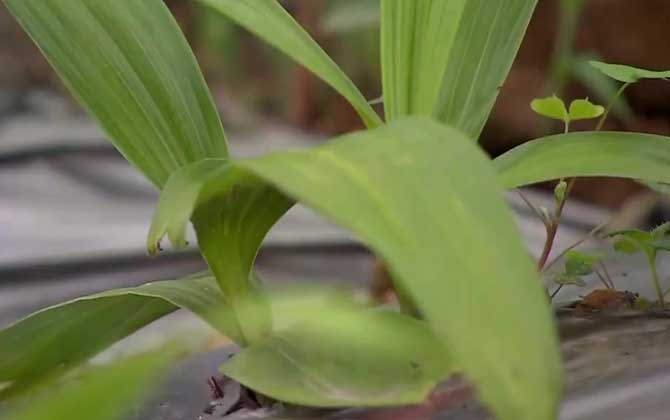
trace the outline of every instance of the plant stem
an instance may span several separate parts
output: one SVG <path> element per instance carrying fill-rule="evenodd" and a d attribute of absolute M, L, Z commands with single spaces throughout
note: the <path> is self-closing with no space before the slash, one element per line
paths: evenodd
<path fill-rule="evenodd" d="M 594 271 L 594 272 L 603 284 L 604 285 L 606 289 L 612 289 L 612 288 L 602 273 L 599 272 L 601 271 L 595 270 Z"/>
<path fill-rule="evenodd" d="M 599 264 L 601 267 L 604 273 L 612 288 L 612 289 L 616 289 L 615 285 L 612 278 L 609 273 L 605 264 L 601 261 Z"/>
<path fill-rule="evenodd" d="M 538 262 L 538 269 L 542 271 L 547 261 L 553 247 L 564 208 L 568 197 L 575 183 L 576 178 L 571 178 L 568 182 L 564 197 L 557 205 L 553 219 L 547 228 L 547 235 L 541 256 Z"/>
<path fill-rule="evenodd" d="M 653 284 L 659 300 L 659 304 L 660 304 L 662 308 L 665 308 L 664 296 L 661 288 L 657 269 L 656 264 L 656 256 L 655 252 L 648 252 L 647 255 L 651 271 Z"/>
<path fill-rule="evenodd" d="M 564 206 L 571 191 L 575 184 L 576 178 L 573 178 L 568 181 L 568 185 L 564 196 L 560 203 L 558 203 L 552 223 L 547 228 L 547 236 L 541 256 L 538 262 L 538 267 L 542 272 L 552 249 L 558 229 Z M 613 107 L 616 101 L 630 84 L 631 83 L 625 83 L 620 88 L 612 100 L 611 100 L 596 127 L 594 131 L 600 131 L 602 128 L 606 120 L 609 113 Z M 569 131 L 569 121 L 566 121 L 564 133 L 567 134 Z"/>
<path fill-rule="evenodd" d="M 616 103 L 616 102 L 626 89 L 631 83 L 627 82 L 622 85 L 617 92 L 615 96 L 611 99 L 597 125 L 594 131 L 600 131 L 603 127 L 605 123 L 610 112 Z"/>
<path fill-rule="evenodd" d="M 524 202 L 539 219 L 545 223 L 544 217 L 542 214 L 535 205 L 534 206 L 521 190 L 517 188 L 516 191 L 520 197 L 521 197 Z"/>
<path fill-rule="evenodd" d="M 558 286 L 556 290 L 552 293 L 550 297 L 550 301 L 554 301 L 553 300 L 558 293 L 559 293 L 563 286 L 562 284 Z"/>
<path fill-rule="evenodd" d="M 593 236 L 598 232 L 604 228 L 609 223 L 604 223 L 599 225 L 593 229 L 583 237 L 573 244 L 564 250 L 558 255 L 550 262 L 545 265 L 542 271 L 546 271 L 554 265 L 570 251 L 574 249 Z"/>

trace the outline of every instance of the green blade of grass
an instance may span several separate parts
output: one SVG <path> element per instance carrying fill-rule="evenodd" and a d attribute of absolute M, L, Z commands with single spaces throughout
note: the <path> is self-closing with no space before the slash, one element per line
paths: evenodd
<path fill-rule="evenodd" d="M 477 140 L 489 116 L 499 92 L 509 72 L 538 0 L 468 0 L 462 13 L 457 34 L 451 49 L 446 72 L 439 90 L 439 95 L 434 114 L 439 120 L 462 131 L 471 138 Z"/>
<path fill-rule="evenodd" d="M 12 384 L 0 392 L 0 397 L 6 397 L 25 390 L 32 385 L 45 379 L 65 372 L 150 323 L 180 308 L 185 308 L 196 314 L 219 331 L 235 340 L 240 336 L 236 322 L 213 279 L 207 276 L 170 281 L 157 282 L 134 288 L 115 290 L 78 299 L 41 310 L 18 322 L 0 332 L 0 381 Z"/>
<path fill-rule="evenodd" d="M 466 0 L 381 0 L 381 51 L 384 105 L 387 122 L 406 115 L 432 115 L 443 78 L 445 73 L 452 44 L 456 35 Z"/>
<path fill-rule="evenodd" d="M 336 64 L 276 0 L 265 0 L 261 1 L 253 0 L 198 0 L 202 3 L 225 15 L 284 53 L 308 69 L 328 84 L 349 101 L 352 106 L 356 110 L 367 127 L 375 127 L 381 123 L 380 118 L 354 84 Z"/>
<path fill-rule="evenodd" d="M 179 28 L 162 0 L 120 0 L 108 1 L 86 0 L 5 0 L 5 4 L 37 44 L 69 89 L 100 124 L 123 155 L 157 186 L 161 187 L 172 171 L 190 162 L 210 157 L 227 157 L 226 139 L 216 110 L 193 55 Z"/>
<path fill-rule="evenodd" d="M 568 134 L 556 135 L 538 139 L 520 145 L 495 159 L 494 164 L 498 171 L 501 182 L 507 188 L 514 188 L 550 180 L 575 177 L 614 177 L 638 179 L 650 182 L 670 182 L 670 138 L 661 136 L 637 133 L 609 132 L 580 132 Z"/>
<path fill-rule="evenodd" d="M 183 226 L 193 210 L 217 197 L 222 199 L 233 194 L 235 184 L 246 186 L 258 183 L 269 185 L 285 196 L 304 203 L 331 220 L 353 231 L 387 263 L 400 294 L 410 300 L 425 316 L 448 348 L 454 364 L 462 368 L 477 386 L 481 396 L 502 419 L 554 419 L 561 387 L 560 359 L 554 325 L 545 294 L 533 264 L 526 252 L 510 212 L 505 204 L 491 163 L 477 146 L 458 131 L 425 118 L 411 117 L 372 130 L 344 136 L 314 149 L 279 153 L 260 158 L 222 163 L 231 167 L 229 175 L 213 176 L 222 187 L 201 179 L 199 194 L 194 194 L 191 203 L 165 200 L 159 210 L 170 225 Z M 269 226 L 281 215 L 259 201 L 256 215 L 227 226 L 230 230 L 257 224 Z M 247 206 L 251 202 L 237 199 L 229 202 Z M 172 212 L 180 213 L 178 217 L 166 216 Z M 236 177 L 236 181 L 225 181 L 229 177 Z"/>

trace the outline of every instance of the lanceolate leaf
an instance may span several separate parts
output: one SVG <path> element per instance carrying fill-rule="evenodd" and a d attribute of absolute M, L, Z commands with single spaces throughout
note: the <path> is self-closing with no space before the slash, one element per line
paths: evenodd
<path fill-rule="evenodd" d="M 455 41 L 451 48 L 446 73 L 443 80 L 435 110 L 435 115 L 440 121 L 459 129 L 473 139 L 477 139 L 486 122 L 501 88 L 508 74 L 538 0 L 468 0 L 462 15 Z"/>
<path fill-rule="evenodd" d="M 630 178 L 658 182 L 670 182 L 670 138 L 660 136 L 636 133 L 610 132 L 579 132 L 568 134 L 551 136 L 534 140 L 518 146 L 494 160 L 494 164 L 498 171 L 502 183 L 507 189 L 561 178 L 598 176 Z"/>
<path fill-rule="evenodd" d="M 276 0 L 198 0 L 202 3 L 222 13 L 286 54 L 329 84 L 350 102 L 368 127 L 378 126 L 382 121 L 353 83 L 298 23 L 287 12 Z"/>
<path fill-rule="evenodd" d="M 620 87 L 618 83 L 590 65 L 591 57 L 583 55 L 579 55 L 574 60 L 570 68 L 571 71 L 576 80 L 586 87 L 599 103 L 606 103 L 617 96 L 617 92 Z M 614 104 L 611 111 L 619 118 L 628 122 L 634 116 L 633 111 L 622 94 Z"/>
<path fill-rule="evenodd" d="M 77 365 L 150 323 L 180 308 L 185 308 L 196 314 L 222 333 L 238 341 L 240 334 L 234 319 L 212 277 L 196 277 L 182 280 L 156 282 L 134 288 L 111 291 L 74 300 L 42 310 L 22 320 L 0 332 L 0 381 L 13 384 L 1 392 L 5 396 L 21 390 L 49 376 L 63 372 Z"/>
<path fill-rule="evenodd" d="M 388 121 L 407 115 L 432 115 L 448 62 L 451 46 L 455 37 L 466 1 L 462 0 L 381 0 L 381 51 L 384 105 L 386 117 Z"/>
<path fill-rule="evenodd" d="M 162 0 L 120 0 L 108 1 L 86 0 L 4 0 L 9 9 L 38 45 L 71 91 L 107 132 L 115 145 L 127 159 L 139 169 L 157 186 L 161 187 L 171 172 L 184 164 L 210 157 L 227 157 L 226 141 L 218 115 L 194 58 L 177 25 Z"/>
<path fill-rule="evenodd" d="M 458 131 L 424 118 L 415 117 L 400 120 L 374 130 L 351 134 L 314 149 L 280 153 L 261 158 L 231 162 L 232 166 L 262 180 L 288 196 L 305 203 L 330 219 L 353 231 L 386 261 L 402 294 L 411 298 L 447 346 L 455 364 L 463 369 L 479 388 L 482 397 L 502 419 L 550 419 L 554 415 L 561 386 L 558 349 L 552 318 L 536 272 L 523 246 L 512 217 L 497 186 L 496 174 L 481 150 Z M 270 223 L 270 219 L 278 217 L 276 213 L 260 217 L 255 223 Z M 223 187 L 223 196 L 233 189 Z"/>
<path fill-rule="evenodd" d="M 625 65 L 617 64 L 610 64 L 597 61 L 590 61 L 589 64 L 593 67 L 599 70 L 604 74 L 616 80 L 626 83 L 634 83 L 642 79 L 666 79 L 670 78 L 670 71 L 652 71 Z"/>
<path fill-rule="evenodd" d="M 154 383 L 164 374 L 167 364 L 175 357 L 168 352 L 163 351 L 145 354 L 120 361 L 111 365 L 89 371 L 81 377 L 63 385 L 50 387 L 48 391 L 4 417 L 8 420 L 38 420 L 57 419 L 80 420 L 114 420 L 123 418 L 122 415 L 132 410 L 134 404 L 151 393 Z"/>
<path fill-rule="evenodd" d="M 247 347 L 222 366 L 223 373 L 265 395 L 271 395 L 286 402 L 310 406 L 339 407 L 420 404 L 439 381 L 444 380 L 451 372 L 451 364 L 445 348 L 426 323 L 395 312 L 376 310 L 348 310 L 338 307 L 326 308 L 311 313 L 311 320 L 304 316 L 303 321 L 286 329 L 275 332 L 271 337 Z"/>

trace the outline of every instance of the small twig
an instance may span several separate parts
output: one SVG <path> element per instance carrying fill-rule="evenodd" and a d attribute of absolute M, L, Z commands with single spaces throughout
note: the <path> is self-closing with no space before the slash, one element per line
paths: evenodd
<path fill-rule="evenodd" d="M 560 291 L 563 287 L 562 283 L 561 285 L 558 286 L 556 290 L 552 293 L 550 297 L 550 301 L 554 301 L 553 300 L 555 297 Z"/>
<path fill-rule="evenodd" d="M 603 127 L 611 110 L 612 110 L 616 102 L 626 89 L 631 83 L 627 82 L 622 85 L 612 99 L 611 99 L 604 112 L 595 129 L 595 131 L 600 131 Z"/>
<path fill-rule="evenodd" d="M 516 191 L 521 198 L 524 202 L 533 212 L 545 225 L 546 227 L 546 221 L 543 214 L 539 211 L 537 207 L 531 202 L 530 201 L 521 190 L 517 188 Z"/>
<path fill-rule="evenodd" d="M 567 248 L 552 260 L 548 263 L 545 266 L 541 271 L 543 272 L 549 269 L 559 261 L 570 251 L 574 249 L 592 237 L 598 232 L 604 228 L 609 222 L 597 226 L 576 242 Z"/>
<path fill-rule="evenodd" d="M 538 262 L 538 269 L 542 272 L 547 261 L 552 249 L 558 230 L 565 205 L 572 189 L 577 179 L 572 177 L 569 181 L 563 198 L 557 205 L 553 219 L 547 229 L 547 235 L 541 256 Z"/>
<path fill-rule="evenodd" d="M 604 285 L 606 289 L 612 289 L 612 288 L 603 275 L 598 270 L 594 270 L 594 272 L 600 280 Z"/>
<path fill-rule="evenodd" d="M 599 264 L 602 269 L 612 288 L 616 290 L 616 287 L 613 281 L 613 279 L 609 273 L 607 268 L 605 264 L 601 261 Z"/>

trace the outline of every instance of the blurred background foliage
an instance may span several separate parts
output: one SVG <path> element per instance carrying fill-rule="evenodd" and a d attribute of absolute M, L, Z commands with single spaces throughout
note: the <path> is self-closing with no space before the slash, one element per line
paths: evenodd
<path fill-rule="evenodd" d="M 500 98 L 482 137 L 482 143 L 492 155 L 498 155 L 516 145 L 555 129 L 547 125 L 530 110 L 529 103 L 534 98 L 556 93 L 570 99 L 588 97 L 602 104 L 615 87 L 584 64 L 592 58 L 657 70 L 670 69 L 670 54 L 667 48 L 667 33 L 670 26 L 670 3 L 666 0 L 540 0 L 529 30 L 508 80 L 501 88 Z M 241 129 L 270 121 L 279 122 L 326 136 L 363 128 L 358 117 L 343 99 L 309 73 L 244 30 L 191 0 L 167 0 L 195 51 L 222 113 L 226 126 Z M 283 4 L 349 75 L 369 100 L 379 99 L 381 90 L 379 65 L 378 0 L 284 0 Z M 0 8 L 0 90 L 9 94 L 0 95 L 0 116 L 20 110 L 28 90 L 48 90 L 67 95 L 35 47 L 8 15 L 4 8 Z M 638 131 L 670 135 L 670 83 L 663 81 L 643 81 L 630 88 L 605 129 Z M 630 181 L 607 180 L 606 189 L 601 179 L 579 182 L 575 196 L 598 204 L 613 208 L 642 187 Z M 575 129 L 591 128 L 587 121 Z M 80 112 L 74 104 L 70 112 Z M 382 105 L 375 106 L 382 113 Z"/>

